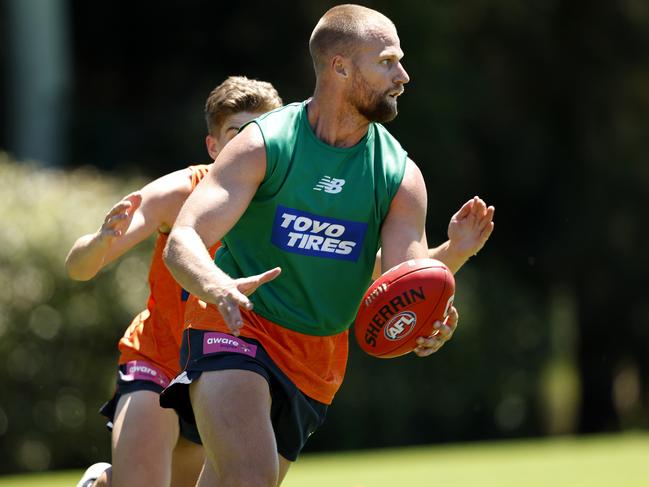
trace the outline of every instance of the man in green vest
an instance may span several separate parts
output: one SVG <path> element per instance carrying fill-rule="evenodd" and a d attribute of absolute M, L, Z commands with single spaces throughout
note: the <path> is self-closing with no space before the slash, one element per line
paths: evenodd
<path fill-rule="evenodd" d="M 409 259 L 430 257 L 425 232 L 427 197 L 422 173 L 400 145 L 381 124 L 397 116 L 397 99 L 410 79 L 400 62 L 403 55 L 394 23 L 379 12 L 356 5 L 341 5 L 326 12 L 314 29 L 309 44 L 317 79 L 313 98 L 272 111 L 249 124 L 224 148 L 206 177 L 182 207 L 165 248 L 165 262 L 178 282 L 196 298 L 188 302 L 181 358 L 184 370 L 161 396 L 161 405 L 175 408 L 181 416 L 196 423 L 208 457 L 197 486 L 278 486 L 311 433 L 323 422 L 327 408 L 341 384 L 346 367 L 348 332 L 360 301 L 371 280 L 376 253 L 381 247 L 383 271 Z M 450 238 L 431 253 L 455 271 L 484 244 L 493 227 L 493 210 L 476 197 L 472 204 L 481 209 L 470 246 Z M 436 351 L 450 338 L 457 323 L 457 310 L 453 309 L 434 337 L 420 337 L 415 354 L 424 357 Z M 206 249 L 221 239 L 223 243 L 214 262 Z"/>

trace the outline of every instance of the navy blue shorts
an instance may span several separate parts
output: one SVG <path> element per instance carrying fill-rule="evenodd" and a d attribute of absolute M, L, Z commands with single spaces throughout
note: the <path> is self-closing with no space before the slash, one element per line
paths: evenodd
<path fill-rule="evenodd" d="M 169 378 L 160 370 L 151 364 L 145 361 L 138 360 L 129 362 L 118 367 L 118 375 L 116 383 L 116 389 L 113 397 L 100 408 L 99 413 L 108 418 L 107 427 L 112 431 L 117 405 L 121 397 L 126 394 L 138 391 L 150 391 L 160 394 L 169 383 Z M 201 444 L 201 441 L 195 427 L 186 423 L 183 419 L 179 417 L 179 428 L 181 436 L 194 443 Z"/>
<path fill-rule="evenodd" d="M 217 332 L 192 329 L 187 329 L 184 333 L 181 348 L 180 364 L 186 364 L 185 369 L 162 393 L 160 397 L 161 406 L 175 409 L 181 419 L 196 427 L 195 420 L 189 396 L 189 384 L 200 376 L 203 371 L 210 371 L 234 369 L 252 371 L 264 377 L 268 383 L 272 401 L 271 410 L 271 421 L 275 435 L 279 454 L 291 461 L 295 461 L 310 435 L 324 422 L 328 406 L 303 394 L 272 360 L 258 341 Z"/>

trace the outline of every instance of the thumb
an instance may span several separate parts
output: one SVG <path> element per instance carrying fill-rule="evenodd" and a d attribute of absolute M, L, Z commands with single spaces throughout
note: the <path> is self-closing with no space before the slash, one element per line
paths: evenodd
<path fill-rule="evenodd" d="M 250 295 L 260 286 L 275 279 L 281 272 L 281 267 L 276 267 L 272 269 L 260 274 L 248 277 L 241 278 L 237 280 L 237 289 L 246 295 Z"/>

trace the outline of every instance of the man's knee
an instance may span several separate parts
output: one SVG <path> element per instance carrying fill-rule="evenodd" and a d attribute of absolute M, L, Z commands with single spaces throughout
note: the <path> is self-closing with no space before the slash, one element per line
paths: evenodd
<path fill-rule="evenodd" d="M 236 467 L 221 469 L 220 479 L 223 486 L 234 487 L 276 487 L 278 484 L 278 468 L 260 468 L 260 466 L 249 466 Z"/>

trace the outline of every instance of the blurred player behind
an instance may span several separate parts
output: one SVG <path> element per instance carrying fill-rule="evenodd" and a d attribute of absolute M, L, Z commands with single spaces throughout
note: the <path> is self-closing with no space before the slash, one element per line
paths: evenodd
<path fill-rule="evenodd" d="M 100 411 L 110 419 L 108 425 L 112 428 L 112 469 L 107 462 L 90 466 L 77 487 L 102 486 L 194 486 L 203 463 L 203 451 L 198 437 L 185 428 L 174 411 L 159 407 L 159 394 L 179 372 L 179 352 L 187 294 L 175 281 L 166 268 L 161 257 L 169 233 L 182 204 L 208 170 L 207 165 L 195 165 L 163 176 L 125 197 L 110 210 L 98 231 L 81 237 L 76 241 L 66 259 L 66 268 L 70 277 L 77 280 L 90 280 L 102 269 L 152 234 L 157 234 L 149 276 L 150 294 L 146 309 L 136 316 L 119 342 L 118 378 L 115 395 Z M 280 107 L 283 101 L 270 83 L 239 77 L 230 77 L 210 93 L 205 106 L 207 126 L 206 147 L 213 160 L 229 140 L 237 134 L 241 126 L 265 112 Z M 212 256 L 218 244 L 211 249 Z"/>

